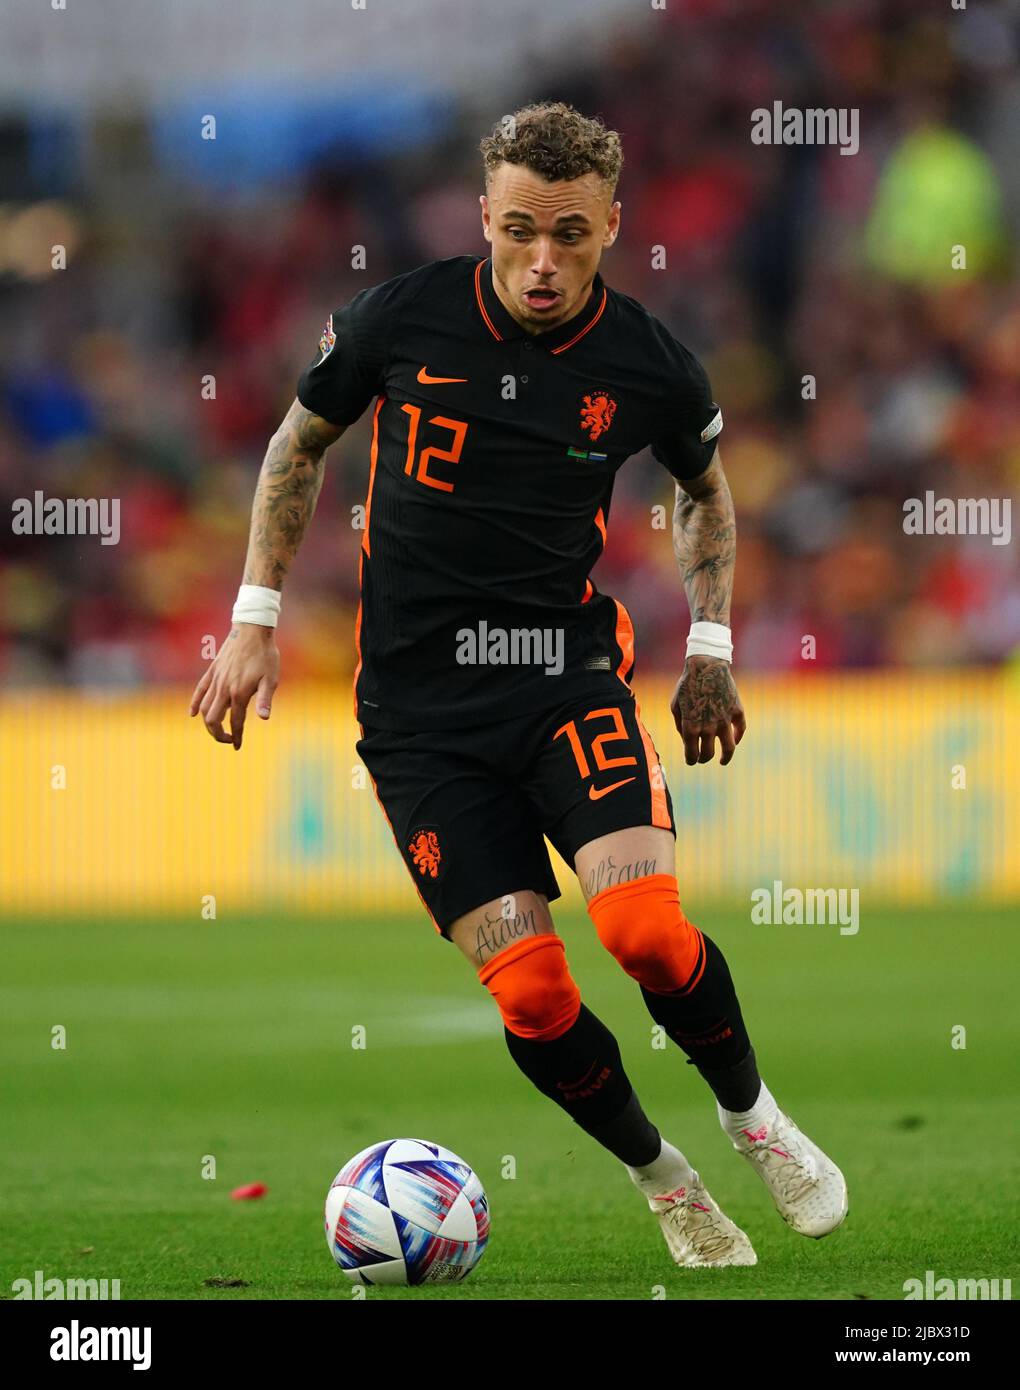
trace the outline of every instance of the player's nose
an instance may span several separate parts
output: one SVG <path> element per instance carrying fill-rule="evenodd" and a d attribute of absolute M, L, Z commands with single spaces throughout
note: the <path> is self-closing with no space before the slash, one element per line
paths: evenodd
<path fill-rule="evenodd" d="M 539 237 L 535 244 L 535 254 L 531 268 L 534 275 L 549 276 L 555 273 L 557 268 L 552 253 L 552 245 L 551 240 Z"/>

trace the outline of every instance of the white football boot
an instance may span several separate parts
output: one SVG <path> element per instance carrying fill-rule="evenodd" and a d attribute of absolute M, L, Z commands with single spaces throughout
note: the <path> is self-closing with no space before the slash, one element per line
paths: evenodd
<path fill-rule="evenodd" d="M 847 1214 L 848 1202 L 846 1182 L 839 1168 L 778 1108 L 773 1119 L 755 1127 L 741 1128 L 735 1136 L 725 1121 L 732 1116 L 717 1104 L 720 1120 L 735 1149 L 752 1164 L 768 1189 L 783 1220 L 798 1233 L 815 1238 L 824 1237 L 839 1226 Z"/>
<path fill-rule="evenodd" d="M 748 1238 L 719 1208 L 703 1185 L 697 1172 L 691 1169 L 691 1179 L 672 1191 L 650 1195 L 647 1204 L 656 1215 L 667 1245 L 676 1264 L 687 1267 L 751 1266 L 757 1264 L 757 1257 Z"/>

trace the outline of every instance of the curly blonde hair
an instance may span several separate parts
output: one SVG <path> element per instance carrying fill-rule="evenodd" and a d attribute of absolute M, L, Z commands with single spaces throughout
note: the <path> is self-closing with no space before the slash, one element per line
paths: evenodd
<path fill-rule="evenodd" d="M 503 163 L 525 166 L 550 181 L 575 179 L 589 172 L 595 172 L 612 193 L 615 187 L 624 161 L 619 133 L 607 129 L 600 119 L 586 117 L 565 103 L 548 102 L 528 105 L 498 121 L 491 134 L 482 139 L 480 147 L 487 179 Z"/>

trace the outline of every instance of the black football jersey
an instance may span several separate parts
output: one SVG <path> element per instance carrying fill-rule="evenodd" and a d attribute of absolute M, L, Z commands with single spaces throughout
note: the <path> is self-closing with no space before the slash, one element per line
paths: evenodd
<path fill-rule="evenodd" d="M 646 447 L 678 479 L 691 479 L 709 467 L 723 420 L 702 365 L 639 302 L 608 288 L 597 274 L 585 307 L 568 322 L 536 335 L 525 332 L 494 293 L 489 259 L 457 257 L 429 264 L 364 291 L 330 316 L 316 355 L 298 382 L 297 397 L 308 410 L 337 425 L 350 426 L 375 400 L 366 519 L 360 562 L 361 602 L 357 623 L 356 710 L 361 723 L 387 728 L 450 728 L 547 708 L 582 692 L 595 670 L 629 678 L 633 667 L 633 631 L 624 605 L 596 589 L 589 575 L 605 545 L 614 477 L 627 458 Z"/>

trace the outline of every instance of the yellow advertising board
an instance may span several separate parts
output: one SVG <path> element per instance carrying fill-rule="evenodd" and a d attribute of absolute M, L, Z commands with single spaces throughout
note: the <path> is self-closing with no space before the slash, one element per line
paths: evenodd
<path fill-rule="evenodd" d="M 125 914 L 267 912 L 422 910 L 356 750 L 350 688 L 293 688 L 283 682 L 268 724 L 250 714 L 242 751 L 215 743 L 186 710 L 190 691 L 91 695 L 25 690 L 0 699 L 0 790 L 4 801 L 0 840 L 0 914 Z M 705 900 L 747 901 L 753 890 L 774 886 L 849 888 L 882 902 L 1020 901 L 1020 688 L 1007 674 L 968 671 L 957 674 L 824 675 L 740 680 L 749 730 L 731 765 L 686 766 L 669 711 L 670 685 L 636 681 L 642 714 L 665 768 L 676 814 L 681 901 L 692 911 Z M 552 851 L 555 869 L 567 901 L 581 902 L 571 873 Z"/>

